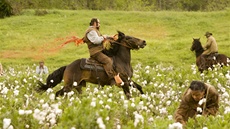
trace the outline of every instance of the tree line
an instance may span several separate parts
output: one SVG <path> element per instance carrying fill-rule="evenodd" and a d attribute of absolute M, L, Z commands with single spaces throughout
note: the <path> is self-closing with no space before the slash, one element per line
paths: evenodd
<path fill-rule="evenodd" d="M 79 10 L 83 10 L 81 9 L 90 10 L 111 10 L 134 11 L 159 11 L 163 10 L 186 11 L 212 11 L 223 10 L 230 7 L 230 0 L 0 0 L 0 17 L 3 17 L 15 14 L 19 14 L 22 9 L 56 9 Z"/>

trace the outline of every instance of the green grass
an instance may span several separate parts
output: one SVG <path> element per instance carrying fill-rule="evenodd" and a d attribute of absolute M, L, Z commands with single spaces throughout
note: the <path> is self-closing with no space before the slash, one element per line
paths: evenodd
<path fill-rule="evenodd" d="M 191 46 L 192 38 L 200 37 L 204 45 L 207 39 L 203 36 L 206 31 L 212 32 L 218 43 L 220 53 L 228 54 L 229 50 L 229 23 L 228 19 L 230 19 L 229 11 L 211 12 L 170 12 L 166 11 L 158 12 L 136 12 L 114 11 L 94 11 L 80 10 L 76 11 L 60 10 L 48 10 L 48 14 L 43 16 L 34 16 L 34 10 L 24 10 L 21 16 L 16 16 L 3 19 L 0 20 L 0 39 L 1 43 L 0 56 L 2 64 L 5 66 L 12 64 L 27 64 L 36 63 L 41 59 L 45 60 L 46 64 L 50 67 L 57 67 L 61 65 L 67 64 L 78 58 L 87 57 L 89 56 L 86 45 L 82 45 L 77 47 L 70 43 L 60 50 L 52 53 L 50 51 L 65 41 L 54 42 L 59 38 L 63 38 L 74 35 L 79 37 L 83 37 L 86 30 L 92 17 L 98 17 L 101 21 L 101 33 L 103 34 L 114 35 L 118 29 L 128 35 L 134 36 L 143 39 L 147 40 L 147 46 L 142 50 L 132 52 L 132 60 L 133 64 L 140 62 L 150 65 L 159 63 L 172 64 L 176 66 L 185 65 L 186 67 L 191 65 L 195 60 L 194 54 L 189 50 Z"/>

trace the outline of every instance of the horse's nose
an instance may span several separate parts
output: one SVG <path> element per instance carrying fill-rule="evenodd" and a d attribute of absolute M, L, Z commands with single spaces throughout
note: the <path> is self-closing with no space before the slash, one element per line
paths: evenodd
<path fill-rule="evenodd" d="M 145 39 L 143 42 L 144 47 L 145 46 L 147 45 Z"/>

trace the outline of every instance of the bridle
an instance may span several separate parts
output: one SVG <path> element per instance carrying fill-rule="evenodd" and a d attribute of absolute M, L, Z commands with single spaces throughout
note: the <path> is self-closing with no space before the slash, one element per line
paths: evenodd
<path fill-rule="evenodd" d="M 134 49 L 131 44 L 130 42 L 125 41 L 125 44 L 115 41 L 117 40 L 111 39 L 106 39 L 109 40 L 110 43 L 114 43 L 125 47 L 130 49 Z M 113 37 L 114 38 L 116 35 L 113 36 Z M 127 46 L 127 44 L 128 44 L 128 45 Z"/>

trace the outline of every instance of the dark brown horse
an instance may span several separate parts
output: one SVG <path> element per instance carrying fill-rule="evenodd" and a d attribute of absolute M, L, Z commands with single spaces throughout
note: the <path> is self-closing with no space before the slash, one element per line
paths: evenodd
<path fill-rule="evenodd" d="M 215 54 L 211 56 L 213 57 L 206 57 L 202 58 L 203 55 L 201 54 L 205 51 L 204 50 L 201 44 L 200 39 L 193 39 L 192 45 L 190 49 L 191 51 L 195 51 L 196 59 L 196 64 L 198 68 L 198 70 L 202 73 L 203 71 L 208 69 L 209 68 L 213 69 L 214 68 L 213 65 L 221 64 L 219 65 L 223 66 L 229 66 L 230 64 L 230 58 L 223 54 Z"/>
<path fill-rule="evenodd" d="M 99 66 L 94 63 L 89 64 L 85 63 L 89 60 L 82 58 L 84 59 L 79 59 L 66 66 L 61 67 L 50 74 L 46 80 L 46 84 L 39 82 L 40 86 L 38 90 L 40 90 L 44 91 L 55 86 L 61 82 L 63 78 L 64 80 L 64 87 L 56 93 L 56 96 L 63 95 L 65 91 L 66 92 L 67 92 L 71 91 L 74 87 L 79 93 L 83 93 L 81 88 L 86 86 L 86 82 L 89 82 L 94 84 L 98 84 L 103 87 L 105 85 L 114 85 L 115 80 L 109 80 L 107 75 L 102 66 Z M 138 50 L 139 48 L 143 48 L 147 45 L 146 44 L 145 40 L 142 40 L 131 36 L 127 36 L 123 33 L 118 31 L 118 39 L 115 41 L 111 41 L 112 49 L 110 50 L 105 51 L 106 54 L 111 56 L 113 60 L 114 68 L 116 72 L 121 74 L 119 74 L 125 85 L 121 86 L 123 90 L 128 99 L 131 97 L 130 93 L 129 86 L 133 86 L 139 90 L 141 94 L 143 94 L 142 87 L 136 83 L 131 79 L 133 75 L 133 70 L 131 64 L 131 54 L 130 50 L 135 49 L 133 50 Z"/>

